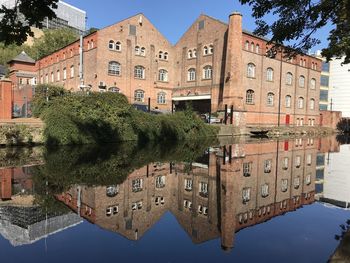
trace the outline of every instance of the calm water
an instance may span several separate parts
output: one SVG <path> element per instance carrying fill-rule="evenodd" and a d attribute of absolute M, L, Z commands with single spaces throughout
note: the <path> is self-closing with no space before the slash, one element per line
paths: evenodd
<path fill-rule="evenodd" d="M 324 138 L 308 138 L 285 140 L 256 140 L 234 143 L 209 144 L 204 142 L 178 145 L 146 146 L 142 147 L 130 144 L 117 146 L 65 148 L 47 150 L 42 148 L 26 149 L 4 149 L 0 151 L 0 198 L 0 248 L 1 262 L 233 262 L 325 262 L 340 259 L 349 259 L 350 189 L 350 176 L 348 172 L 350 152 L 350 145 L 340 143 L 334 137 Z"/>

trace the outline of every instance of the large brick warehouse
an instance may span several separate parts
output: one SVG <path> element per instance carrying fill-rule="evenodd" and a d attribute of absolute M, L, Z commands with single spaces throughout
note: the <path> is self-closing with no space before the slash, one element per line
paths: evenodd
<path fill-rule="evenodd" d="M 18 88 L 27 81 L 24 77 L 33 78 L 27 71 L 32 71 L 37 83 L 49 83 L 63 85 L 66 89 L 77 91 L 83 87 L 96 91 L 106 91 L 119 92 L 127 96 L 131 103 L 147 104 L 150 97 L 152 108 L 169 111 L 180 108 L 189 100 L 199 112 L 215 112 L 224 108 L 233 109 L 232 120 L 233 125 L 307 125 L 312 126 L 320 124 L 319 99 L 321 60 L 307 55 L 299 55 L 291 59 L 285 58 L 279 54 L 273 59 L 265 55 L 268 49 L 267 40 L 242 30 L 242 16 L 238 13 L 231 13 L 228 24 L 202 14 L 175 45 L 171 44 L 153 25 L 143 14 L 139 14 L 102 29 L 84 37 L 81 50 L 79 40 L 35 62 L 29 60 L 21 61 L 11 60 L 10 78 Z M 21 62 L 25 66 L 26 75 L 18 74 L 18 66 Z"/>

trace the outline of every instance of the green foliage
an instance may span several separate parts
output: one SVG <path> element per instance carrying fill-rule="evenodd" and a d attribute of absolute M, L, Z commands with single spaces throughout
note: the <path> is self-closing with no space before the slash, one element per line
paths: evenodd
<path fill-rule="evenodd" d="M 350 21 L 350 1 L 338 0 L 308 1 L 303 0 L 283 1 L 275 0 L 271 1 L 261 0 L 239 0 L 243 4 L 249 4 L 252 8 L 253 16 L 256 20 L 257 28 L 254 32 L 259 35 L 267 35 L 272 34 L 271 43 L 275 44 L 272 50 L 273 53 L 278 51 L 283 43 L 294 41 L 287 50 L 291 55 L 302 52 L 306 53 L 314 46 L 320 43 L 319 39 L 313 37 L 314 33 L 325 26 L 330 24 L 334 26 L 330 33 L 328 47 L 322 50 L 322 55 L 329 60 L 333 57 L 341 57 L 345 55 L 344 63 L 350 63 L 350 39 L 349 35 Z M 277 18 L 270 23 L 265 20 L 271 12 Z"/>
<path fill-rule="evenodd" d="M 34 43 L 28 53 L 32 58 L 36 60 L 50 54 L 59 49 L 75 41 L 79 38 L 78 34 L 74 31 L 70 29 L 55 29 L 53 30 L 44 30 L 44 35 L 34 40 Z"/>
<path fill-rule="evenodd" d="M 1 139 L 0 143 L 10 146 L 11 145 L 25 145 L 32 144 L 33 140 L 32 134 L 31 132 L 31 128 L 28 127 L 24 125 L 3 125 L 5 126 L 0 126 L 0 139 Z"/>
<path fill-rule="evenodd" d="M 33 26 L 40 28 L 42 28 L 42 21 L 46 18 L 51 19 L 56 17 L 55 13 L 53 9 L 57 8 L 57 4 L 58 0 L 16 0 L 18 1 L 13 1 L 16 5 L 12 8 L 6 8 L 4 5 L 0 6 L 0 33 L 0 42 L 4 42 L 6 46 L 12 44 L 21 45 L 26 41 L 28 36 L 33 36 L 33 32 L 32 32 L 30 27 Z"/>
<path fill-rule="evenodd" d="M 214 128 L 205 124 L 192 111 L 181 112 L 171 115 L 154 115 L 147 113 L 136 111 L 128 102 L 127 98 L 123 94 L 111 93 L 73 94 L 61 94 L 61 89 L 57 88 L 52 90 L 53 94 L 49 99 L 49 103 L 46 100 L 45 92 L 38 93 L 33 100 L 33 111 L 34 115 L 40 117 L 44 120 L 46 125 L 44 133 L 47 144 L 56 145 L 101 143 L 138 140 L 140 142 L 154 141 L 177 140 L 177 141 L 202 137 L 210 137 L 216 135 L 217 130 Z"/>

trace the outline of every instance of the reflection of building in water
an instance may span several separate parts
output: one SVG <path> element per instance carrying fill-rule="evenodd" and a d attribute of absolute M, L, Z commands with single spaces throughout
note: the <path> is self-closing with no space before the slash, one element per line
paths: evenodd
<path fill-rule="evenodd" d="M 319 185 L 319 191 L 317 197 L 320 201 L 344 208 L 350 208 L 350 178 L 348 175 L 348 170 L 347 170 L 349 166 L 348 162 L 350 157 L 350 149 L 349 145 L 342 145 L 337 148 L 332 147 L 330 151 L 318 155 L 319 165 L 317 171 L 317 182 Z"/>
<path fill-rule="evenodd" d="M 14 246 L 18 246 L 22 245 L 31 244 L 41 239 L 82 222 L 81 218 L 75 214 L 71 213 L 62 214 L 62 213 L 48 213 L 34 204 L 34 185 L 30 171 L 30 167 L 25 167 L 21 168 L 0 169 L 0 234 Z"/>
<path fill-rule="evenodd" d="M 123 184 L 104 187 L 91 187 L 77 186 L 56 197 L 86 219 L 106 229 L 117 232 L 132 240 L 137 240 L 150 228 L 157 222 L 166 211 L 171 211 L 195 244 L 219 237 L 221 238 L 223 249 L 232 249 L 234 242 L 234 233 L 246 227 L 252 226 L 301 207 L 302 205 L 314 202 L 317 152 L 322 140 L 309 138 L 278 142 L 270 141 L 259 143 L 237 144 L 219 148 L 212 151 L 198 163 L 187 163 L 173 164 L 153 163 L 131 173 Z"/>

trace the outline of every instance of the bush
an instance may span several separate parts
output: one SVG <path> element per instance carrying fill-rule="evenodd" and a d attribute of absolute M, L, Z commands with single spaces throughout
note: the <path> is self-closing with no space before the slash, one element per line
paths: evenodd
<path fill-rule="evenodd" d="M 342 118 L 337 125 L 337 129 L 341 132 L 344 133 L 348 133 L 346 134 L 350 133 L 350 119 L 348 118 Z"/>
<path fill-rule="evenodd" d="M 154 115 L 135 110 L 128 102 L 127 98 L 123 94 L 113 93 L 69 94 L 62 93 L 60 89 L 52 89 L 52 93 L 49 94 L 50 98 L 48 102 L 46 100 L 45 92 L 39 93 L 34 104 L 35 112 L 40 113 L 40 117 L 44 120 L 46 125 L 44 134 L 47 143 L 56 145 L 100 143 L 136 140 L 140 142 L 152 141 L 177 140 L 191 139 L 201 137 L 215 136 L 217 130 L 205 124 L 192 111 L 181 112 L 171 115 Z"/>

